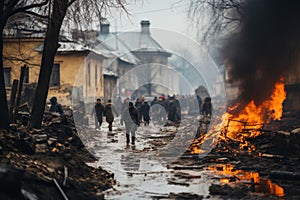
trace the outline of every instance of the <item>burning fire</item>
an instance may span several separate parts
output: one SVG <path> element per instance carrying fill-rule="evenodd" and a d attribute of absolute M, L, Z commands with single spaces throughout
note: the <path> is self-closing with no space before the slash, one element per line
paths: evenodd
<path fill-rule="evenodd" d="M 282 77 L 281 80 L 276 83 L 273 90 L 272 94 L 269 99 L 264 101 L 261 105 L 255 105 L 253 100 L 245 106 L 245 108 L 236 116 L 227 112 L 223 117 L 223 127 L 225 128 L 226 136 L 233 139 L 237 139 L 237 133 L 245 134 L 250 137 L 254 137 L 259 135 L 259 131 L 256 131 L 262 128 L 265 123 L 269 123 L 272 120 L 280 120 L 282 116 L 282 104 L 286 97 L 286 93 L 284 87 L 284 82 Z M 228 110 L 234 110 L 238 105 L 234 106 Z"/>
<path fill-rule="evenodd" d="M 240 141 L 240 149 L 245 149 L 251 152 L 255 150 L 255 146 L 248 143 L 244 138 L 250 137 L 254 137 L 258 136 L 265 123 L 268 123 L 272 120 L 280 120 L 282 116 L 282 111 L 283 109 L 282 104 L 286 97 L 286 93 L 284 87 L 284 81 L 282 77 L 275 85 L 272 93 L 269 99 L 264 101 L 261 105 L 255 105 L 253 100 L 245 106 L 243 110 L 236 116 L 228 112 L 223 115 L 221 119 L 216 118 L 215 122 L 211 125 L 210 133 L 214 134 L 219 130 L 223 130 L 223 136 L 221 133 L 220 138 L 226 141 L 228 137 L 229 138 L 236 141 Z M 211 136 L 207 133 L 198 138 L 195 139 L 187 149 L 191 154 L 200 154 L 206 151 L 201 148 L 203 141 Z M 233 110 L 240 105 L 235 105 L 235 106 L 228 110 Z"/>

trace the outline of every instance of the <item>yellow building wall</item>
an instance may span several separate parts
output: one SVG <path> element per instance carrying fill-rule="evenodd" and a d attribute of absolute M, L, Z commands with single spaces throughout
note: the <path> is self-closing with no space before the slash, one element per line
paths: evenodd
<path fill-rule="evenodd" d="M 53 96 L 57 97 L 59 102 L 64 105 L 71 105 L 71 97 L 72 87 L 74 86 L 78 87 L 83 86 L 83 99 L 93 99 L 96 97 L 102 97 L 104 93 L 103 62 L 104 56 L 96 55 L 86 52 L 80 52 L 67 52 L 63 54 L 58 53 L 55 57 L 54 64 L 60 64 L 60 87 L 49 88 L 48 95 L 48 99 Z M 19 79 L 21 66 L 25 64 L 29 67 L 29 83 L 37 83 L 40 68 L 41 58 L 42 57 L 41 53 L 33 50 L 39 45 L 43 43 L 43 39 L 6 39 L 4 42 L 4 67 L 11 67 L 11 85 L 14 79 Z M 90 73 L 87 72 L 88 64 L 90 65 Z M 90 83 L 88 86 L 87 83 L 90 78 Z M 10 88 L 9 87 L 8 92 L 9 94 Z"/>
<path fill-rule="evenodd" d="M 25 63 L 29 68 L 29 83 L 36 82 L 38 81 L 39 68 L 41 61 L 41 54 L 33 49 L 37 48 L 36 47 L 36 46 L 43 43 L 43 39 L 5 39 L 4 42 L 3 50 L 3 54 L 4 60 L 3 61 L 5 69 L 6 67 L 10 67 L 11 69 L 11 85 L 13 81 L 13 79 L 19 79 L 20 75 L 21 68 Z"/>

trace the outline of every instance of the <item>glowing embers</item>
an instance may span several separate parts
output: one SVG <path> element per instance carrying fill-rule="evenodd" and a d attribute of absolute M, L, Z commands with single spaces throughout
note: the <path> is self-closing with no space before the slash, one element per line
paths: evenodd
<path fill-rule="evenodd" d="M 187 148 L 187 152 L 191 154 L 200 154 L 204 152 L 201 148 L 201 144 L 202 145 L 204 141 L 204 137 L 203 135 L 199 137 L 194 139 L 190 146 Z"/>
<path fill-rule="evenodd" d="M 220 181 L 222 183 L 228 184 L 233 183 L 243 183 L 250 187 L 251 188 L 253 188 L 254 192 L 275 195 L 279 197 L 283 197 L 284 195 L 284 189 L 280 186 L 274 183 L 270 180 L 269 179 L 261 178 L 258 172 L 246 172 L 242 170 L 238 170 L 234 169 L 234 166 L 229 164 L 220 164 L 212 166 L 211 166 L 206 169 L 217 172 L 217 174 L 221 176 Z"/>

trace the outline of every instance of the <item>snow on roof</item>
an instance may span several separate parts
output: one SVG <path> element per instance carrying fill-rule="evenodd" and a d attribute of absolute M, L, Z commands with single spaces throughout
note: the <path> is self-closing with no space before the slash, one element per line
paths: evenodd
<path fill-rule="evenodd" d="M 103 72 L 103 74 L 109 76 L 113 76 L 118 77 L 118 75 L 114 72 L 106 68 L 105 68 Z"/>
<path fill-rule="evenodd" d="M 58 52 L 62 52 L 60 53 L 67 52 L 78 52 L 89 51 L 102 56 L 107 57 L 113 57 L 113 55 L 109 52 L 107 52 L 90 48 L 78 43 L 74 42 L 59 42 L 60 46 L 57 51 Z M 38 51 L 42 51 L 43 47 L 43 44 L 39 45 L 35 48 Z"/>
<path fill-rule="evenodd" d="M 97 50 L 104 49 L 110 52 L 116 56 L 121 60 L 132 64 L 137 64 L 139 63 L 139 59 L 134 55 L 131 52 L 130 48 L 128 48 L 124 42 L 119 39 L 116 35 L 110 34 L 99 34 L 98 40 L 99 40 L 101 45 L 98 45 L 96 48 Z"/>
<path fill-rule="evenodd" d="M 170 54 L 170 53 L 163 49 L 163 47 L 149 34 L 147 34 L 139 32 L 112 32 L 104 34 L 99 33 L 98 40 L 111 49 L 113 49 L 115 54 L 117 54 L 117 56 L 121 56 L 120 59 L 122 59 L 128 62 L 129 61 L 134 64 L 135 64 L 139 63 L 139 59 L 131 52 L 143 51 L 141 52 L 158 52 Z"/>

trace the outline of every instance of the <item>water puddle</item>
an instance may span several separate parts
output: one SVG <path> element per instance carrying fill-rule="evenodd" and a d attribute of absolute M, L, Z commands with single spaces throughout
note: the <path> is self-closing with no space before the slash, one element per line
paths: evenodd
<path fill-rule="evenodd" d="M 209 187 L 211 183 L 208 179 L 205 171 L 196 172 L 185 170 L 175 170 L 166 168 L 167 163 L 157 158 L 155 152 L 152 153 L 147 150 L 152 148 L 148 141 L 152 138 L 161 137 L 161 133 L 157 130 L 150 127 L 141 127 L 137 133 L 137 139 L 135 147 L 132 145 L 126 146 L 125 137 L 125 132 L 121 129 L 117 129 L 110 133 L 105 131 L 99 134 L 94 134 L 91 140 L 86 145 L 90 151 L 92 151 L 99 160 L 94 163 L 88 164 L 95 167 L 101 166 L 104 169 L 114 174 L 114 179 L 116 180 L 116 184 L 112 190 L 106 191 L 103 194 L 105 195 L 105 199 L 149 199 L 167 197 L 172 193 L 178 194 L 181 193 L 185 193 L 201 195 L 205 197 L 209 195 Z"/>
<path fill-rule="evenodd" d="M 217 164 L 219 165 L 214 165 L 207 168 L 207 170 L 209 170 L 214 172 L 218 175 L 220 183 L 227 183 L 225 184 L 236 183 L 243 183 L 253 189 L 253 192 L 260 193 L 268 194 L 271 195 L 275 195 L 278 197 L 284 197 L 285 193 L 283 188 L 277 184 L 273 183 L 270 179 L 264 178 L 261 177 L 258 172 L 246 172 L 242 170 L 238 170 L 234 169 L 234 165 L 228 164 Z"/>

